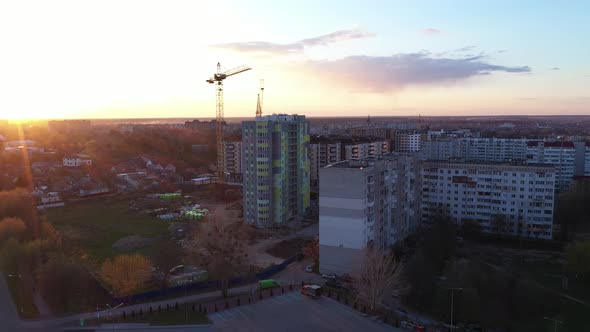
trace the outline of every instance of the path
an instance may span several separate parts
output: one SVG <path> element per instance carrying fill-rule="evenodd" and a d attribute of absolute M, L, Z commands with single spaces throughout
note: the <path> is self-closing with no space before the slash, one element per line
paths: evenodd
<path fill-rule="evenodd" d="M 34 328 L 45 328 L 62 326 L 67 323 L 78 322 L 82 319 L 85 320 L 107 315 L 121 315 L 123 311 L 128 313 L 133 310 L 137 312 L 141 309 L 145 312 L 149 311 L 149 307 L 156 307 L 159 305 L 163 307 L 167 305 L 173 306 L 177 303 L 190 302 L 195 302 L 209 298 L 220 296 L 221 292 L 218 290 L 210 292 L 186 296 L 170 299 L 121 307 L 112 311 L 107 308 L 96 312 L 91 312 L 73 315 L 65 317 L 50 319 L 44 319 L 23 321 L 20 323 L 20 327 L 29 329 Z M 247 285 L 230 289 L 228 292 L 230 296 L 240 294 L 249 293 L 254 285 L 254 284 Z"/>
<path fill-rule="evenodd" d="M 22 277 L 26 280 L 23 280 L 26 286 L 30 290 L 32 295 L 33 301 L 39 312 L 40 318 L 49 318 L 53 317 L 53 316 L 49 307 L 38 291 L 34 288 L 35 282 L 30 275 L 25 275 Z"/>
<path fill-rule="evenodd" d="M 12 300 L 12 297 L 5 278 L 3 273 L 0 273 L 0 320 L 2 327 L 2 331 L 12 331 L 16 330 L 19 323 L 19 319 L 15 305 Z"/>
<path fill-rule="evenodd" d="M 284 259 L 275 257 L 267 253 L 266 250 L 277 243 L 282 241 L 291 239 L 296 238 L 312 238 L 319 235 L 319 226 L 318 222 L 308 226 L 293 233 L 283 237 L 279 237 L 268 239 L 264 239 L 249 247 L 249 253 L 250 257 L 254 257 L 256 259 L 256 263 L 260 266 L 267 266 L 273 263 L 278 264 L 282 263 Z"/>

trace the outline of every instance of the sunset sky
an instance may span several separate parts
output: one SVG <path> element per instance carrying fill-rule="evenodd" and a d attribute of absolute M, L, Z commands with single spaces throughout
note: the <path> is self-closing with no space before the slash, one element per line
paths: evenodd
<path fill-rule="evenodd" d="M 254 116 L 259 79 L 266 80 L 264 113 L 298 113 L 312 116 L 447 115 L 533 114 L 590 114 L 590 19 L 590 4 L 585 1 L 294 1 L 32 1 L 0 1 L 0 119 L 58 118 L 213 117 L 215 112 L 215 88 L 204 81 L 215 71 L 218 60 L 226 69 L 246 64 L 254 69 L 227 79 L 225 85 L 225 116 Z"/>

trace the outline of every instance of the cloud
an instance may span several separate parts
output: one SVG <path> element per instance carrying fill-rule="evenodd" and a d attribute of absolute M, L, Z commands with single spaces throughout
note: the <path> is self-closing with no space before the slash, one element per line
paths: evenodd
<path fill-rule="evenodd" d="M 453 57 L 471 57 L 475 55 L 471 54 L 472 53 L 476 51 L 477 47 L 477 46 L 473 45 L 468 45 L 470 46 L 467 46 L 456 49 L 440 52 L 433 54 L 437 57 L 446 57 L 444 56 Z M 424 50 L 420 52 L 423 53 L 429 54 L 428 50 Z M 480 53 L 481 56 L 484 53 Z"/>
<path fill-rule="evenodd" d="M 437 29 L 433 28 L 428 28 L 421 30 L 421 32 L 426 35 L 437 35 L 441 33 L 441 31 Z"/>
<path fill-rule="evenodd" d="M 218 48 L 227 49 L 240 52 L 259 53 L 284 54 L 301 53 L 306 47 L 325 46 L 333 43 L 350 40 L 367 38 L 375 36 L 375 33 L 366 32 L 359 29 L 351 29 L 349 30 L 340 30 L 327 34 L 311 38 L 303 39 L 297 42 L 284 44 L 261 41 L 237 42 L 216 44 L 211 46 Z"/>
<path fill-rule="evenodd" d="M 551 68 L 551 70 L 560 70 L 560 68 L 558 67 L 555 67 Z"/>
<path fill-rule="evenodd" d="M 403 88 L 410 85 L 446 84 L 461 81 L 475 76 L 489 75 L 494 72 L 523 73 L 532 71 L 528 66 L 513 67 L 491 64 L 485 61 L 485 55 L 455 58 L 451 57 L 434 57 L 428 52 L 421 53 L 406 53 L 389 56 L 351 56 L 336 60 L 306 61 L 303 65 L 306 70 L 310 71 L 317 77 L 322 77 L 363 90 L 380 92 Z"/>

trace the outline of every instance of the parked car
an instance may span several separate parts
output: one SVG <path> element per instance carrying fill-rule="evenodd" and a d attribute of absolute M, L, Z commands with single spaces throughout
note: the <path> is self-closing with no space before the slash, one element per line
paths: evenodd
<path fill-rule="evenodd" d="M 337 280 L 329 279 L 325 282 L 325 286 L 328 287 L 345 291 L 349 291 L 349 288 L 343 285 L 339 282 Z"/>
<path fill-rule="evenodd" d="M 312 265 L 308 265 L 307 267 L 306 265 L 305 271 L 310 273 L 313 272 L 313 268 Z"/>
<path fill-rule="evenodd" d="M 319 299 L 321 297 L 322 293 L 322 289 L 320 286 L 316 285 L 305 285 L 300 289 L 301 294 L 308 296 L 309 296 L 315 299 Z"/>
<path fill-rule="evenodd" d="M 412 323 L 413 322 L 402 321 L 400 325 L 401 328 L 409 331 L 420 332 L 421 332 L 425 331 L 425 327 L 423 326 Z"/>
<path fill-rule="evenodd" d="M 280 284 L 276 281 L 273 279 L 266 279 L 264 280 L 260 280 L 259 283 L 259 289 L 264 289 L 280 287 Z"/>
<path fill-rule="evenodd" d="M 335 280 L 337 278 L 335 274 L 324 274 L 323 273 L 322 278 L 328 279 L 332 279 Z"/>
<path fill-rule="evenodd" d="M 348 282 L 352 282 L 353 280 L 352 276 L 351 276 L 348 274 L 344 274 L 340 276 L 340 279 L 343 281 Z"/>

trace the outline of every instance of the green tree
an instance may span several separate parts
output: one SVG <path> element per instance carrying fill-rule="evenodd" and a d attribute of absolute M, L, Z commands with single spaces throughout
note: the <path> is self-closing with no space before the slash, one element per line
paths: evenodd
<path fill-rule="evenodd" d="M 19 243 L 15 238 L 11 238 L 1 247 L 0 252 L 0 269 L 8 273 L 19 273 L 23 272 L 24 266 L 22 258 L 24 255 L 24 249 L 23 244 Z"/>
<path fill-rule="evenodd" d="M 47 263 L 40 267 L 38 274 L 39 278 L 39 284 L 41 293 L 54 312 L 59 313 L 65 313 L 70 312 L 79 308 L 80 302 L 84 302 L 87 298 L 93 283 L 93 279 L 81 262 L 72 260 L 62 256 L 57 256 L 48 261 Z"/>
<path fill-rule="evenodd" d="M 0 221 L 0 245 L 9 239 L 12 238 L 18 241 L 23 241 L 26 231 L 26 225 L 21 219 L 17 218 L 8 217 Z"/>
<path fill-rule="evenodd" d="M 571 244 L 566 248 L 566 256 L 565 267 L 567 272 L 574 276 L 574 277 L 587 282 L 590 282 L 590 241 L 583 242 L 579 242 Z"/>
<path fill-rule="evenodd" d="M 563 239 L 571 239 L 577 231 L 582 231 L 587 232 L 590 227 L 590 204 L 587 203 L 590 201 L 590 184 L 582 182 L 576 184 L 570 188 L 570 190 L 560 195 L 556 198 L 555 215 L 556 222 L 560 224 L 562 228 L 561 232 Z"/>

